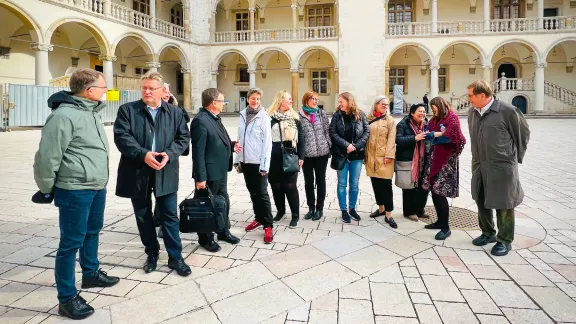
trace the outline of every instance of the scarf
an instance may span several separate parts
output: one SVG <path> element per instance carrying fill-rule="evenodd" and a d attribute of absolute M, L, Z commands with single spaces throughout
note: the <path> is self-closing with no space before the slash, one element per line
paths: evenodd
<path fill-rule="evenodd" d="M 411 177 L 412 175 L 412 181 L 415 185 L 416 188 L 418 185 L 420 174 L 422 170 L 424 165 L 425 147 L 425 141 L 424 140 L 416 142 L 415 151 L 414 149 Z M 416 123 L 410 116 L 409 118 L 409 124 L 416 136 L 417 135 L 424 132 L 425 124 L 424 120 L 419 127 Z"/>
<path fill-rule="evenodd" d="M 303 110 L 307 116 L 308 115 L 310 118 L 310 122 L 313 124 L 316 120 L 316 115 L 319 109 L 317 108 L 319 107 L 314 108 L 310 108 L 306 106 L 303 106 Z"/>
<path fill-rule="evenodd" d="M 261 110 L 262 108 L 261 104 L 257 109 L 253 109 L 250 107 L 247 108 L 246 118 L 247 118 L 246 124 L 248 125 Z"/>
<path fill-rule="evenodd" d="M 278 140 L 287 141 L 292 141 L 292 148 L 296 148 L 297 141 L 298 139 L 297 128 L 295 120 L 295 116 L 294 112 L 290 109 L 283 113 L 277 110 L 273 113 L 271 117 L 279 121 L 279 127 Z"/>
<path fill-rule="evenodd" d="M 377 118 L 381 117 L 383 114 L 383 113 L 377 111 L 373 111 L 374 116 Z"/>
<path fill-rule="evenodd" d="M 434 153 L 429 176 L 430 183 L 433 184 L 434 176 L 439 173 L 442 167 L 447 164 L 449 159 L 452 154 L 460 155 L 461 154 L 466 143 L 466 140 L 461 130 L 459 117 L 454 112 L 450 111 L 448 115 L 443 120 L 437 120 L 436 118 L 432 118 L 429 123 L 429 132 L 441 132 L 441 125 L 445 126 L 444 136 L 450 139 L 450 143 L 433 145 L 433 149 Z"/>

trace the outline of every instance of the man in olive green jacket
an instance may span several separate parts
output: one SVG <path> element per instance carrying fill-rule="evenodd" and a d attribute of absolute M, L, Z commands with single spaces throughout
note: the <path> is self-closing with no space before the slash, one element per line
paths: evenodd
<path fill-rule="evenodd" d="M 106 105 L 100 101 L 106 90 L 105 80 L 102 73 L 88 69 L 81 69 L 72 74 L 70 80 L 70 92 L 63 91 L 53 94 L 47 102 L 53 113 L 47 118 L 42 134 L 42 138 L 34 162 L 34 177 L 40 191 L 32 198 L 34 202 L 43 203 L 51 202 L 51 196 L 59 210 L 60 240 L 55 262 L 55 276 L 59 302 L 59 314 L 74 319 L 82 319 L 91 315 L 94 311 L 79 294 L 75 286 L 75 272 L 76 252 L 80 252 L 79 258 L 82 271 L 82 289 L 97 287 L 109 287 L 117 284 L 120 278 L 108 276 L 99 269 L 98 254 L 98 236 L 103 224 L 108 176 L 109 151 L 108 142 L 99 113 Z"/>

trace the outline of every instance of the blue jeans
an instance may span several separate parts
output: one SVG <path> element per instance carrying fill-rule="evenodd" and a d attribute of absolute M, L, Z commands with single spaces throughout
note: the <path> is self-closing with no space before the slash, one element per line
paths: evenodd
<path fill-rule="evenodd" d="M 77 293 L 75 286 L 75 270 L 76 254 L 78 250 L 83 277 L 93 275 L 99 268 L 98 253 L 99 233 L 103 226 L 104 212 L 106 200 L 106 189 L 98 190 L 68 190 L 55 188 L 54 195 L 54 203 L 59 209 L 60 240 L 55 262 L 55 278 L 59 302 L 63 303 L 74 297 Z"/>
<path fill-rule="evenodd" d="M 346 189 L 348 185 L 348 179 L 349 181 L 349 193 L 348 207 L 351 209 L 355 209 L 357 203 L 359 191 L 359 180 L 363 163 L 363 160 L 354 160 L 350 161 L 346 160 L 343 170 L 337 171 L 338 181 L 337 189 L 337 193 L 340 209 L 343 211 L 348 209 L 346 203 Z"/>

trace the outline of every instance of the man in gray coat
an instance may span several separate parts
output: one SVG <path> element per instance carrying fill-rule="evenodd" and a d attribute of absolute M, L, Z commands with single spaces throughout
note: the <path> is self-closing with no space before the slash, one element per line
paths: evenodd
<path fill-rule="evenodd" d="M 472 106 L 468 114 L 468 122 L 471 141 L 472 159 L 472 172 L 471 189 L 472 197 L 478 205 L 479 223 L 482 232 L 481 236 L 473 240 L 473 244 L 477 246 L 483 246 L 490 243 L 497 242 L 491 250 L 492 255 L 499 256 L 507 255 L 511 248 L 511 244 L 514 238 L 514 208 L 521 204 L 524 196 L 519 178 L 518 163 L 522 163 L 528 144 L 530 133 L 529 127 L 522 113 L 516 107 L 495 98 L 489 84 L 483 80 L 477 80 L 468 86 L 468 99 Z M 498 230 L 497 235 L 494 226 L 492 209 L 496 209 Z"/>

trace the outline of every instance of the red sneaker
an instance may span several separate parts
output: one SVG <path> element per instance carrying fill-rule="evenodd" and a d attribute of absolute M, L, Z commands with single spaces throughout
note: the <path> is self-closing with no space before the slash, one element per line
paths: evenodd
<path fill-rule="evenodd" d="M 255 221 L 252 222 L 252 223 L 248 225 L 245 229 L 246 232 L 249 232 L 254 230 L 261 226 L 262 226 L 259 222 Z"/>
<path fill-rule="evenodd" d="M 264 229 L 265 233 L 264 238 L 264 242 L 265 244 L 269 244 L 272 243 L 273 239 L 273 229 L 270 227 L 268 227 Z"/>

